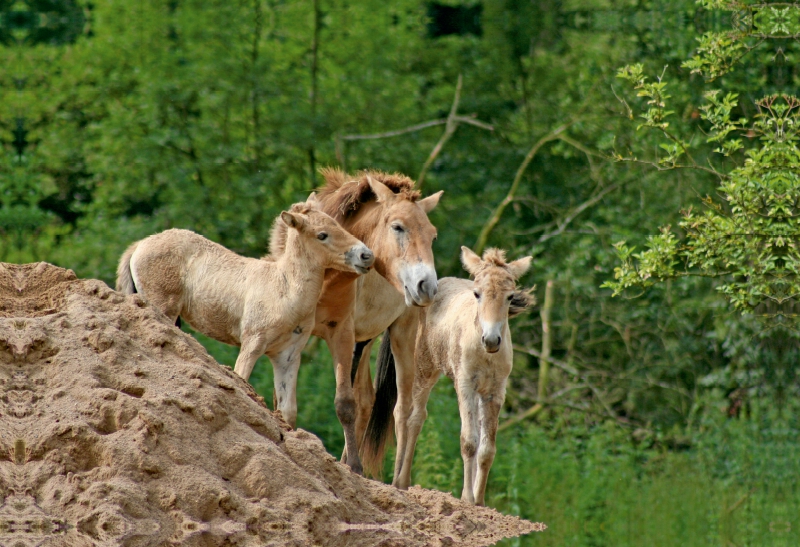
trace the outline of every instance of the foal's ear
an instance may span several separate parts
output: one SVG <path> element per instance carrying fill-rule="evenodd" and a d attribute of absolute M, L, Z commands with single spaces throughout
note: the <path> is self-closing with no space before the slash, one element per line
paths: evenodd
<path fill-rule="evenodd" d="M 477 271 L 481 265 L 482 261 L 479 255 L 475 254 L 472 250 L 465 246 L 461 246 L 462 251 L 461 256 L 462 263 L 464 267 L 469 273 L 474 275 Z"/>
<path fill-rule="evenodd" d="M 316 192 L 312 192 L 308 197 L 306 201 L 307 204 L 315 205 L 319 204 L 319 200 L 317 199 Z"/>
<path fill-rule="evenodd" d="M 442 194 L 443 194 L 443 190 L 422 199 L 417 202 L 419 206 L 423 209 L 426 214 L 430 213 L 437 205 Z"/>
<path fill-rule="evenodd" d="M 289 227 L 294 228 L 300 231 L 304 226 L 305 222 L 303 218 L 298 215 L 285 211 L 281 213 L 281 218 L 285 224 Z"/>
<path fill-rule="evenodd" d="M 532 259 L 531 255 L 523 258 L 519 259 L 508 264 L 507 267 L 510 272 L 515 279 L 519 279 L 521 276 L 527 272 L 531 264 Z"/>
<path fill-rule="evenodd" d="M 378 202 L 386 202 L 390 201 L 394 199 L 395 195 L 390 188 L 383 183 L 379 181 L 374 179 L 369 175 L 367 175 L 367 181 L 370 187 L 375 194 Z"/>

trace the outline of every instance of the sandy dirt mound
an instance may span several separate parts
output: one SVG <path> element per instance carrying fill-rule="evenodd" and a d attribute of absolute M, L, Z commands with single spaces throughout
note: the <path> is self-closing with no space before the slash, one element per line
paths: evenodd
<path fill-rule="evenodd" d="M 182 333 L 136 295 L 124 297 L 97 280 L 78 280 L 73 272 L 42 263 L 26 265 L 0 265 L 0 500 L 0 545 L 254 545 L 488 545 L 504 537 L 528 533 L 544 526 L 464 504 L 446 494 L 416 488 L 406 492 L 357 476 L 327 453 L 319 440 L 307 431 L 294 431 L 267 409 L 262 399 L 231 370 L 216 363 L 192 337 Z"/>

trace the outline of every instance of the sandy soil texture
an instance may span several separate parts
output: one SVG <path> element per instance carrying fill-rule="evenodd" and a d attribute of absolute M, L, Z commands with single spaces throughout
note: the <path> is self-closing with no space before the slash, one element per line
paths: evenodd
<path fill-rule="evenodd" d="M 444 493 L 414 488 L 406 492 L 355 475 L 327 453 L 318 438 L 303 430 L 293 430 L 270 412 L 255 391 L 229 369 L 216 363 L 192 337 L 179 331 L 137 295 L 123 296 L 96 280 L 78 280 L 72 272 L 44 263 L 24 265 L 0 264 L 0 545 L 29 546 L 273 545 L 380 546 L 401 545 L 489 545 L 502 538 L 540 530 L 545 526 L 468 505 Z"/>

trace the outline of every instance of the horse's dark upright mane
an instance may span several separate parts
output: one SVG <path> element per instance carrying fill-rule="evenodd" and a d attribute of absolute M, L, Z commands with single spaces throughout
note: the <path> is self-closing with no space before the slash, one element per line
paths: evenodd
<path fill-rule="evenodd" d="M 357 214 L 362 205 L 377 199 L 368 182 L 368 176 L 383 183 L 395 193 L 413 202 L 419 200 L 420 192 L 414 189 L 414 181 L 404 175 L 397 173 L 391 174 L 375 170 L 363 170 L 352 176 L 337 168 L 324 168 L 319 171 L 325 179 L 326 184 L 318 190 L 317 196 L 322 205 L 322 210 L 338 221 L 350 218 Z"/>

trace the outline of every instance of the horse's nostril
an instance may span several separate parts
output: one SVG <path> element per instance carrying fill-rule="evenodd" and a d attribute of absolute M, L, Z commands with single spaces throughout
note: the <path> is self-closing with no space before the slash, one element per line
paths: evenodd
<path fill-rule="evenodd" d="M 361 259 L 366 262 L 367 261 L 371 261 L 373 258 L 373 253 L 370 251 L 365 251 L 361 253 Z"/>

